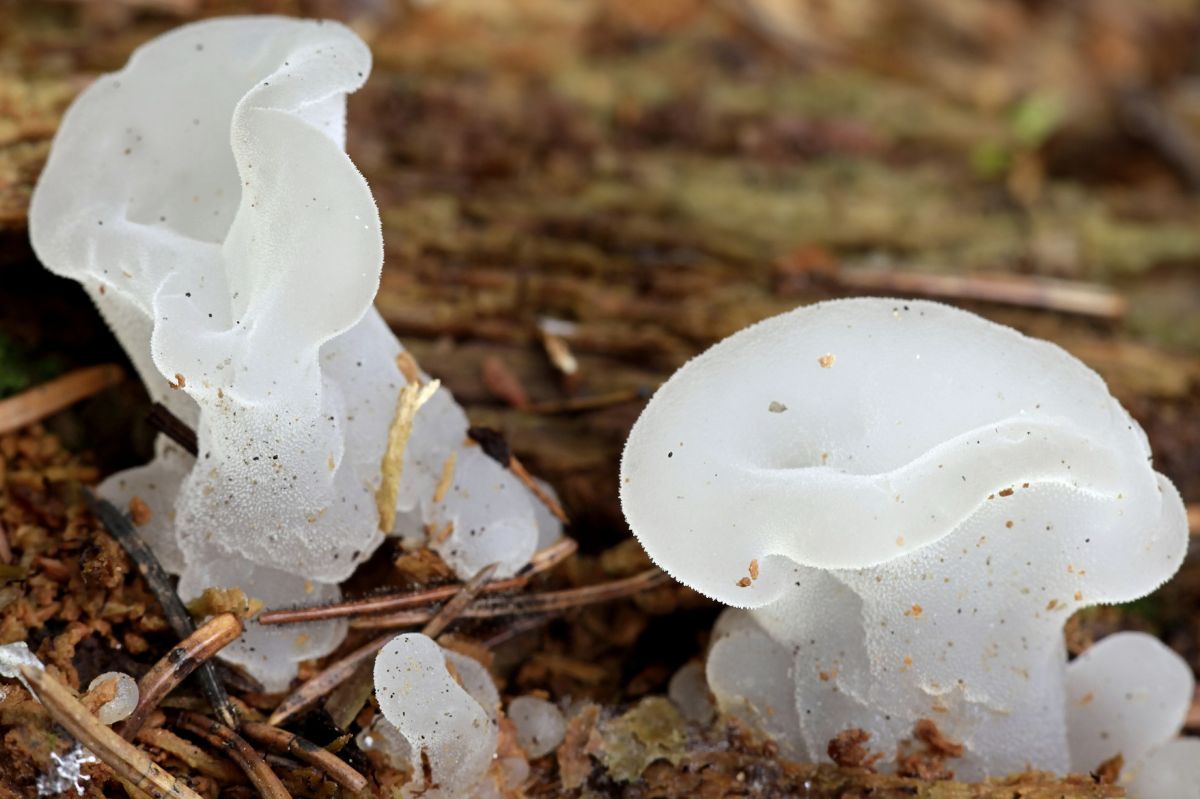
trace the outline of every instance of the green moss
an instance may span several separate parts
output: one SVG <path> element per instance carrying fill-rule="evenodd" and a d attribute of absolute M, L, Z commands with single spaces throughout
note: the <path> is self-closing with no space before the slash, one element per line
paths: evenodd
<path fill-rule="evenodd" d="M 598 730 L 604 746 L 598 754 L 613 779 L 624 782 L 638 779 L 647 766 L 661 758 L 676 766 L 684 759 L 686 752 L 683 719 L 670 701 L 662 697 L 648 697 L 623 715 L 600 724 Z"/>
<path fill-rule="evenodd" d="M 35 384 L 48 379 L 63 371 L 65 367 L 61 359 L 55 356 L 36 356 L 10 337 L 0 333 L 0 398 L 15 394 Z"/>

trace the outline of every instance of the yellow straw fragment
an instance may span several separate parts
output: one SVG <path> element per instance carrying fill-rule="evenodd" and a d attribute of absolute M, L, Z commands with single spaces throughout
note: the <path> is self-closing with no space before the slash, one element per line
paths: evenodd
<path fill-rule="evenodd" d="M 435 491 L 432 501 L 436 504 L 442 503 L 452 483 L 455 470 L 457 450 L 452 450 L 444 462 L 440 479 Z"/>
<path fill-rule="evenodd" d="M 388 534 L 394 525 L 403 466 L 404 455 L 417 411 L 430 399 L 440 386 L 438 379 L 424 385 L 414 382 L 405 385 L 400 391 L 395 414 L 388 433 L 388 441 L 381 465 L 382 480 L 376 493 L 376 499 L 379 516 L 379 530 Z"/>

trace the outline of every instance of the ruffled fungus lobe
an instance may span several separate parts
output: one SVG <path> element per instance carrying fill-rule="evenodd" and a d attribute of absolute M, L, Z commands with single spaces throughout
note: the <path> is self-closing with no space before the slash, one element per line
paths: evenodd
<path fill-rule="evenodd" d="M 433 496 L 445 460 L 465 443 L 467 418 L 446 391 L 440 389 L 418 414 L 405 454 L 395 527 L 381 531 L 376 501 L 388 431 L 405 378 L 396 362 L 403 350 L 373 307 L 384 253 L 379 218 L 368 185 L 344 152 L 346 95 L 362 85 L 371 67 L 370 51 L 356 35 L 340 24 L 265 16 L 216 19 L 183 26 L 140 47 L 120 72 L 100 78 L 80 95 L 64 117 L 30 206 L 33 247 L 49 269 L 83 284 L 125 347 L 152 396 L 198 431 L 197 458 L 162 440 L 153 463 L 109 478 L 99 493 L 126 508 L 136 497 L 142 532 L 168 570 L 181 574 L 180 591 L 187 600 L 209 587 L 239 588 L 272 605 L 337 599 L 338 586 L 389 532 L 419 537 L 436 512 L 447 537 L 432 543 L 464 577 L 499 559 L 498 577 L 523 567 L 537 542 L 537 524 L 532 498 L 498 463 L 459 456 L 466 478 L 456 483 L 457 495 L 439 504 Z M 271 690 L 286 688 L 298 660 L 327 653 L 344 637 L 344 623 L 336 621 L 283 629 L 250 624 L 244 637 L 221 656 L 245 665 Z"/>
<path fill-rule="evenodd" d="M 377 699 L 384 718 L 404 737 L 409 750 L 398 754 L 412 758 L 413 762 L 406 765 L 414 771 L 414 777 L 406 787 L 406 795 L 461 797 L 471 795 L 473 789 L 484 780 L 496 752 L 499 696 L 486 669 L 470 658 L 441 648 L 429 637 L 416 633 L 397 636 L 380 651 L 374 666 L 374 680 Z M 424 784 L 425 775 L 432 781 L 430 785 Z"/>
<path fill-rule="evenodd" d="M 1090 773 L 1110 758 L 1120 754 L 1125 764 L 1122 777 L 1133 799 L 1194 799 L 1200 784 L 1200 739 L 1178 739 L 1194 695 L 1195 680 L 1185 660 L 1154 637 L 1143 633 L 1123 632 L 1106 637 L 1068 665 L 1066 674 L 1068 735 L 1072 769 Z"/>
<path fill-rule="evenodd" d="M 1133 599 L 1155 589 L 1179 567 L 1186 545 L 1185 508 L 1170 482 L 1152 470 L 1146 436 L 1090 370 L 1056 346 L 936 303 L 861 299 L 818 304 L 764 321 L 725 340 L 687 364 L 658 391 L 631 432 L 622 463 L 622 503 L 630 525 L 651 557 L 680 581 L 744 612 L 728 611 L 718 630 L 706 672 L 722 708 L 750 715 L 798 757 L 818 760 L 835 734 L 853 726 L 869 731 L 876 751 L 894 751 L 919 718 L 935 718 L 944 733 L 967 748 L 954 767 L 961 777 L 1009 773 L 1028 765 L 1064 772 L 1069 764 L 1061 625 L 1080 606 Z"/>

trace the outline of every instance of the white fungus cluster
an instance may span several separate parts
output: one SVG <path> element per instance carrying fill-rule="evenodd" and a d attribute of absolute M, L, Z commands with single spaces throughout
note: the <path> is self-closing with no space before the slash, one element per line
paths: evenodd
<path fill-rule="evenodd" d="M 395 528 L 381 532 L 376 502 L 388 432 L 405 379 L 396 361 L 403 350 L 372 306 L 384 255 L 379 218 L 369 187 L 344 152 L 346 95 L 364 84 L 371 54 L 360 38 L 340 24 L 262 16 L 210 20 L 181 27 L 138 48 L 122 71 L 96 79 L 64 116 L 30 206 L 30 231 L 35 250 L 49 270 L 82 283 L 126 349 L 150 393 L 198 432 L 198 457 L 160 439 L 154 461 L 106 480 L 99 493 L 123 507 L 137 496 L 151 512 L 140 530 L 168 570 L 180 574 L 180 593 L 188 600 L 211 586 L 240 588 L 269 605 L 334 600 L 341 581 L 378 546 L 385 532 L 423 538 L 427 524 L 446 532 L 433 543 L 461 576 L 499 560 L 498 577 L 525 565 L 538 540 L 535 500 L 506 470 L 465 441 L 467 419 L 444 389 L 419 411 L 405 455 Z M 285 688 L 299 660 L 329 653 L 345 635 L 342 621 L 282 629 L 249 624 L 246 635 L 221 655 L 248 668 L 270 691 Z M 449 492 L 433 498 L 451 453 L 457 453 Z"/>
<path fill-rule="evenodd" d="M 821 760 L 829 740 L 847 727 L 865 729 L 876 751 L 892 752 L 927 717 L 966 748 L 954 769 L 965 778 L 1016 772 L 1029 765 L 1058 772 L 1096 768 L 1101 748 L 1076 742 L 1070 693 L 1074 676 L 1084 681 L 1086 660 L 1068 669 L 1061 626 L 1080 607 L 1141 597 L 1165 581 L 1180 565 L 1188 540 L 1183 504 L 1171 483 L 1152 469 L 1146 436 L 1093 372 L 1059 348 L 938 303 L 861 299 L 818 304 L 767 320 L 724 340 L 683 367 L 653 398 L 631 433 L 622 463 L 621 496 L 627 519 L 651 558 L 682 582 L 733 607 L 719 621 L 707 665 L 707 678 L 722 710 L 744 716 L 771 735 L 795 758 Z M 1113 644 L 1104 671 L 1128 691 L 1147 686 L 1148 677 L 1124 645 Z M 1157 719 L 1152 743 L 1163 744 L 1179 728 L 1180 698 L 1173 693 L 1144 712 Z M 1094 709 L 1115 733 L 1114 704 L 1098 699 Z M 1184 759 L 1168 744 L 1159 759 Z M 1157 660 L 1178 671 L 1164 648 Z M 1114 695 L 1098 682 L 1096 697 Z"/>

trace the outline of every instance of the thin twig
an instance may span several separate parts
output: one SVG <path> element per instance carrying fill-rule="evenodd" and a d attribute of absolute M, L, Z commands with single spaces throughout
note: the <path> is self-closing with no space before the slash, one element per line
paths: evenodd
<path fill-rule="evenodd" d="M 583 587 L 484 600 L 461 611 L 462 618 L 481 619 L 509 616 L 560 612 L 571 608 L 623 598 L 658 586 L 668 581 L 667 576 L 657 568 L 652 568 L 631 577 Z M 436 615 L 433 609 L 413 609 L 386 615 L 365 617 L 351 622 L 351 627 L 358 629 L 383 629 L 418 626 Z"/>
<path fill-rule="evenodd" d="M 1115 90 L 1116 107 L 1124 126 L 1130 134 L 1150 144 L 1175 171 L 1190 192 L 1195 193 L 1200 192 L 1200 148 L 1187 124 L 1169 109 L 1156 92 L 1146 87 L 1133 85 L 1121 87 Z"/>
<path fill-rule="evenodd" d="M 243 724 L 241 731 L 246 737 L 284 754 L 288 754 L 319 769 L 340 785 L 356 794 L 363 790 L 367 783 L 367 779 L 334 754 L 295 734 L 277 727 L 255 722 L 248 722 Z"/>
<path fill-rule="evenodd" d="M 10 546 L 5 526 L 2 519 L 0 519 L 0 564 L 10 565 L 13 560 L 13 553 Z"/>
<path fill-rule="evenodd" d="M 196 771 L 219 780 L 223 786 L 245 781 L 239 769 L 227 762 L 217 758 L 190 742 L 161 727 L 140 729 L 136 737 L 137 741 L 168 753 L 179 759 Z"/>
<path fill-rule="evenodd" d="M 314 677 L 309 680 L 282 701 L 268 719 L 268 724 L 277 726 L 314 704 L 324 695 L 353 675 L 360 664 L 372 657 L 393 638 L 394 634 L 388 633 L 372 640 L 331 665 Z"/>
<path fill-rule="evenodd" d="M 156 764 L 142 751 L 123 739 L 86 710 L 67 687 L 42 669 L 23 665 L 21 674 L 51 716 L 77 740 L 115 773 L 118 777 L 127 781 L 156 799 L 201 799 L 198 795 Z"/>
<path fill-rule="evenodd" d="M 494 563 L 484 567 L 462 586 L 458 593 L 443 605 L 439 611 L 426 623 L 420 632 L 430 638 L 435 639 L 455 620 L 461 616 L 476 598 L 480 590 L 497 568 L 498 564 Z"/>
<path fill-rule="evenodd" d="M 565 338 L 542 327 L 540 331 L 543 348 L 552 365 L 561 373 L 566 380 L 573 381 L 577 379 L 579 371 L 579 365 L 578 361 L 572 352 L 569 344 Z"/>
<path fill-rule="evenodd" d="M 264 625 L 298 623 L 335 618 L 351 617 L 421 606 L 448 599 L 462 590 L 462 584 L 454 584 L 396 594 L 390 594 L 314 607 L 270 611 L 260 614 L 256 621 Z M 479 589 L 481 595 L 522 588 L 535 576 L 556 566 L 576 551 L 577 543 L 572 539 L 565 537 L 535 553 L 527 567 L 518 575 L 507 579 L 488 582 Z"/>
<path fill-rule="evenodd" d="M 147 418 L 150 424 L 177 444 L 186 451 L 193 455 L 198 453 L 197 435 L 190 427 L 175 415 L 163 403 L 154 403 Z"/>
<path fill-rule="evenodd" d="M 494 649 L 521 635 L 538 629 L 546 625 L 559 615 L 555 613 L 546 613 L 517 619 L 505 624 L 490 636 L 481 640 L 482 646 L 489 650 Z"/>
<path fill-rule="evenodd" d="M 162 607 L 168 622 L 177 636 L 184 641 L 195 632 L 194 622 L 172 586 L 165 571 L 127 517 L 111 503 L 88 492 L 87 497 L 93 511 L 108 531 L 122 546 L 134 562 Z M 199 665 L 198 676 L 202 688 L 219 720 L 231 727 L 236 727 L 239 721 L 223 686 L 219 681 L 211 663 L 206 662 Z"/>
<path fill-rule="evenodd" d="M 1123 318 L 1127 310 L 1127 302 L 1120 294 L 1103 285 L 1033 276 L 992 274 L 958 275 L 889 269 L 856 268 L 840 270 L 834 279 L 839 287 L 856 291 L 957 300 L 976 301 L 1027 308 L 1033 308 L 1115 321 Z"/>
<path fill-rule="evenodd" d="M 268 720 L 268 724 L 277 726 L 314 704 L 329 692 L 354 674 L 361 664 L 371 658 L 393 638 L 393 634 L 389 632 L 372 640 L 340 660 L 334 663 L 302 685 L 279 704 Z M 428 614 L 422 632 L 432 638 L 436 638 L 466 608 L 495 569 L 497 564 L 491 564 L 483 569 L 459 589 L 458 593 L 435 614 Z"/>
<path fill-rule="evenodd" d="M 484 453 L 513 473 L 532 494 L 563 524 L 568 524 L 569 520 L 560 504 L 536 482 L 513 452 L 503 434 L 496 430 L 485 426 L 471 426 L 467 432 L 468 440 L 480 446 Z"/>
<path fill-rule="evenodd" d="M 369 700 L 374 691 L 372 663 L 363 662 L 352 676 L 330 691 L 322 705 L 338 729 L 347 730 Z"/>
<path fill-rule="evenodd" d="M 133 740 L 149 716 L 157 707 L 160 701 L 197 668 L 242 634 L 244 627 L 243 622 L 231 613 L 223 613 L 212 618 L 165 655 L 138 681 L 139 697 L 137 706 L 121 727 L 120 733 L 126 740 Z"/>
<path fill-rule="evenodd" d="M 634 388 L 593 395 L 538 402 L 532 403 L 523 409 L 527 412 L 546 415 L 572 413 L 597 410 L 631 402 L 648 399 L 651 394 L 650 388 L 642 386 Z"/>
<path fill-rule="evenodd" d="M 569 524 L 569 519 L 559 502 L 539 484 L 533 478 L 515 454 L 511 454 L 508 463 L 508 467 L 521 482 L 550 512 L 554 517 L 564 525 Z"/>
<path fill-rule="evenodd" d="M 744 0 L 720 0 L 713 4 L 715 9 L 727 16 L 731 21 L 764 44 L 768 50 L 779 56 L 791 66 L 807 72 L 813 69 L 815 63 L 833 58 L 840 54 L 838 47 L 826 36 L 819 42 L 802 38 L 759 8 L 758 4 Z"/>
<path fill-rule="evenodd" d="M 0 434 L 7 433 L 43 419 L 79 401 L 119 383 L 124 377 L 124 371 L 114 363 L 77 369 L 0 401 Z"/>
<path fill-rule="evenodd" d="M 279 779 L 255 750 L 230 727 L 201 715 L 185 711 L 179 718 L 179 726 L 218 747 L 240 767 L 264 799 L 291 799 L 291 795 Z"/>
<path fill-rule="evenodd" d="M 16 470 L 8 471 L 5 475 L 5 481 L 10 484 L 18 484 L 35 487 L 42 487 L 48 483 L 71 482 L 94 483 L 100 478 L 100 471 L 96 467 L 77 464 L 72 465 L 52 466 L 34 470 Z"/>

